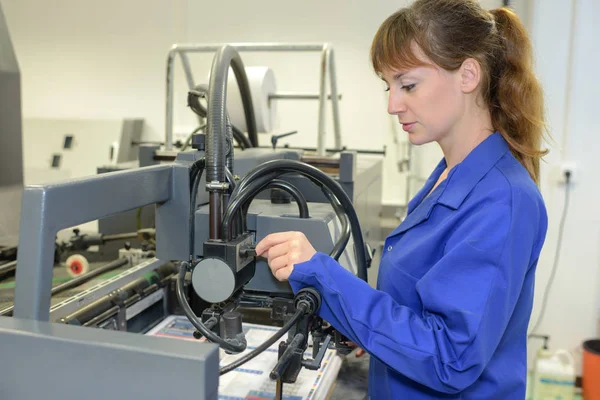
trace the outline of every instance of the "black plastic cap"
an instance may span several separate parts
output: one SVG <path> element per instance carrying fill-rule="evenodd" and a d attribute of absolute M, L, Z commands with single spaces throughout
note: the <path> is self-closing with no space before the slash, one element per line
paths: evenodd
<path fill-rule="evenodd" d="M 193 148 L 200 151 L 205 151 L 206 143 L 206 135 L 202 133 L 192 134 L 192 139 L 191 144 L 192 148 Z"/>

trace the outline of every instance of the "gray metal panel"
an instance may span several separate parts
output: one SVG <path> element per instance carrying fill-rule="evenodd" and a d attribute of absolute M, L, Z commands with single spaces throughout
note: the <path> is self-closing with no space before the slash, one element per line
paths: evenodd
<path fill-rule="evenodd" d="M 189 177 L 191 162 L 177 160 L 172 166 L 173 173 L 172 177 L 171 192 L 171 197 L 169 201 L 157 205 L 155 210 L 156 220 L 156 254 L 157 258 L 165 260 L 185 260 L 189 259 L 189 218 L 190 196 L 190 181 Z M 187 153 L 192 156 L 198 153 Z M 202 186 L 199 190 L 203 190 Z"/>
<path fill-rule="evenodd" d="M 234 173 L 242 177 L 246 175 L 249 171 L 266 162 L 278 159 L 298 159 L 302 151 L 294 151 L 285 149 L 281 149 L 252 148 L 241 151 L 236 149 L 234 165 Z"/>
<path fill-rule="evenodd" d="M 15 296 L 15 316 L 21 318 L 29 318 L 48 321 L 55 240 L 56 233 L 60 230 L 120 212 L 155 203 L 167 201 L 170 197 L 172 184 L 171 180 L 172 166 L 157 166 L 125 171 L 103 174 L 45 186 L 28 186 L 23 193 L 19 243 L 19 248 L 28 250 L 18 252 L 18 263 Z"/>
<path fill-rule="evenodd" d="M 119 163 L 135 160 L 138 158 L 138 147 L 133 146 L 133 142 L 140 142 L 144 125 L 144 119 L 125 119 L 123 122 L 118 153 L 116 157 L 116 162 Z"/>
<path fill-rule="evenodd" d="M 19 68 L 4 15 L 0 4 L 0 186 L 15 185 L 22 185 L 23 181 L 22 129 L 21 108 L 21 89 Z"/>
<path fill-rule="evenodd" d="M 46 399 L 51 400 L 82 398 L 89 400 L 103 400 L 108 398 L 131 399 L 199 399 L 214 400 L 218 398 L 219 366 L 219 354 L 217 345 L 112 331 L 4 317 L 0 317 L 0 338 L 3 359 L 11 362 L 0 362 L 0 398 L 14 400 Z"/>
<path fill-rule="evenodd" d="M 19 185 L 5 186 L 4 187 L 0 186 L 0 247 L 12 247 L 18 245 L 19 223 L 19 218 L 21 211 L 21 203 L 23 188 L 19 183 Z"/>
<path fill-rule="evenodd" d="M 273 204 L 269 201 L 263 200 L 254 200 L 248 212 L 248 230 L 256 232 L 256 243 L 271 233 L 289 231 L 299 231 L 304 233 L 311 242 L 317 251 L 329 253 L 333 247 L 333 242 L 340 236 L 341 225 L 330 205 L 323 203 L 308 203 L 310 219 L 298 219 L 298 208 L 295 203 L 285 204 Z M 246 290 L 266 292 L 273 294 L 283 295 L 292 293 L 290 286 L 287 282 L 279 282 L 273 277 L 265 260 L 257 259 L 255 277 L 245 286 Z M 203 206 L 196 213 L 196 219 L 195 248 L 198 256 L 203 256 L 203 244 L 208 238 L 208 232 L 204 227 L 208 225 L 208 206 Z M 346 252 L 340 260 L 344 267 L 356 273 L 356 268 L 353 261 L 353 240 L 349 241 Z"/>

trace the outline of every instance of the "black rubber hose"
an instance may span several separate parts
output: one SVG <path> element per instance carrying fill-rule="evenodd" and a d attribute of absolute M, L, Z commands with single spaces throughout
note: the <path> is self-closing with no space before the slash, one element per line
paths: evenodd
<path fill-rule="evenodd" d="M 294 199 L 298 206 L 299 210 L 299 218 L 309 218 L 309 212 L 307 202 L 305 198 L 299 190 L 295 186 L 288 182 L 281 180 L 276 179 L 272 181 L 264 188 L 266 189 L 273 188 L 277 189 L 282 190 L 291 195 Z"/>
<path fill-rule="evenodd" d="M 193 165 L 191 169 L 190 175 L 190 179 L 193 183 L 190 196 L 189 223 L 189 246 L 190 256 L 189 261 L 192 262 L 195 257 L 195 214 L 197 197 L 199 185 L 203 173 L 203 169 L 205 164 L 205 159 L 198 159 Z"/>
<path fill-rule="evenodd" d="M 337 261 L 342 254 L 349 240 L 351 232 L 350 230 L 350 226 L 347 215 L 345 214 L 344 210 L 339 202 L 331 192 L 327 188 L 323 187 L 322 191 L 328 199 L 332 206 L 337 216 L 342 224 L 342 233 L 338 240 L 329 255 Z"/>
<path fill-rule="evenodd" d="M 195 328 L 209 341 L 217 344 L 225 350 L 237 353 L 244 351 L 246 348 L 246 343 L 232 343 L 221 338 L 205 326 L 201 320 L 195 315 L 188 302 L 184 292 L 185 277 L 187 270 L 188 262 L 182 262 L 180 266 L 176 287 L 176 295 L 184 313 Z"/>
<path fill-rule="evenodd" d="M 257 146 L 253 146 L 252 144 L 246 135 L 238 128 L 234 125 L 232 125 L 232 129 L 234 138 L 238 144 L 242 149 L 254 147 L 258 147 Z"/>
<path fill-rule="evenodd" d="M 284 326 L 266 341 L 256 348 L 242 357 L 228 365 L 221 368 L 218 374 L 222 375 L 240 367 L 242 365 L 251 360 L 274 344 L 278 340 L 286 333 L 290 330 L 300 317 L 301 318 L 306 312 L 307 308 L 305 304 L 299 304 L 297 311 Z"/>
<path fill-rule="evenodd" d="M 224 164 L 225 156 L 225 137 L 227 120 L 226 105 L 226 90 L 229 67 L 232 68 L 239 86 L 247 124 L 250 142 L 256 147 L 258 143 L 255 117 L 249 84 L 242 60 L 235 48 L 231 46 L 225 45 L 218 50 L 214 58 L 211 71 L 207 112 L 208 126 L 206 149 L 207 160 L 206 164 L 207 182 L 225 182 Z"/>
<path fill-rule="evenodd" d="M 308 207 L 305 198 L 297 188 L 287 182 L 276 179 L 272 179 L 266 180 L 264 179 L 260 182 L 255 182 L 245 190 L 241 192 L 236 196 L 232 194 L 229 204 L 223 217 L 222 232 L 224 240 L 231 240 L 233 236 L 232 227 L 235 216 L 239 214 L 238 212 L 242 207 L 244 210 L 242 216 L 246 214 L 247 207 L 254 197 L 267 188 L 272 187 L 284 190 L 291 194 L 298 203 L 300 218 L 309 218 Z"/>
<path fill-rule="evenodd" d="M 231 206 L 239 194 L 255 180 L 265 176 L 271 177 L 273 173 L 278 176 L 287 173 L 299 173 L 306 176 L 314 181 L 320 182 L 322 186 L 326 186 L 339 201 L 349 219 L 352 234 L 355 244 L 355 254 L 358 266 L 358 277 L 367 281 L 367 273 L 366 250 L 359 221 L 351 201 L 346 193 L 338 183 L 322 171 L 308 164 L 292 160 L 273 160 L 260 165 L 248 173 L 239 183 L 232 196 Z M 224 219 L 223 224 L 231 222 Z"/>

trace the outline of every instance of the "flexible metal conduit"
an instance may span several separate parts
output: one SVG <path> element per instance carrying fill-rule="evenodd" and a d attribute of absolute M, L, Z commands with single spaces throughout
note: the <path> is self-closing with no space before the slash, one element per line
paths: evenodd
<path fill-rule="evenodd" d="M 227 123 L 226 103 L 228 71 L 231 65 L 240 89 L 241 95 L 248 127 L 256 132 L 256 127 L 249 85 L 243 63 L 239 54 L 233 47 L 226 45 L 218 50 L 214 58 L 210 77 L 208 104 L 206 150 L 206 180 L 208 185 L 215 183 L 222 184 L 226 183 L 225 167 Z M 210 194 L 209 198 L 210 240 L 220 240 L 221 236 L 220 228 L 222 213 L 222 190 L 212 185 L 209 189 Z"/>

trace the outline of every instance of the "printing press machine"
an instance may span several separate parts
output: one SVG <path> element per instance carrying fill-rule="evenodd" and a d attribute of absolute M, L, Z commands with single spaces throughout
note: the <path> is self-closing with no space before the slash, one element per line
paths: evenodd
<path fill-rule="evenodd" d="M 317 368 L 326 347 L 348 352 L 345 338 L 315 315 L 321 298 L 310 288 L 295 295 L 287 283 L 278 282 L 271 274 L 265 260 L 253 254 L 254 245 L 269 233 L 292 230 L 304 232 L 318 251 L 332 254 L 344 267 L 364 280 L 372 251 L 366 243 L 381 241 L 376 211 L 381 199 L 381 159 L 361 161 L 354 152 L 343 152 L 335 159 L 313 159 L 301 150 L 250 148 L 234 153 L 233 135 L 224 105 L 228 70 L 231 65 L 242 90 L 242 99 L 251 111 L 251 97 L 244 94 L 245 73 L 240 56 L 232 45 L 218 49 L 211 74 L 210 90 L 203 94 L 207 99 L 207 132 L 195 135 L 192 150 L 176 153 L 162 152 L 157 146 L 140 146 L 140 165 L 101 169 L 99 175 L 40 186 L 27 186 L 22 192 L 18 244 L 3 247 L 5 260 L 0 266 L 0 341 L 6 363 L 0 363 L 0 399 L 60 399 L 83 393 L 87 399 L 107 398 L 105 390 L 89 390 L 105 382 L 118 393 L 118 398 L 178 398 L 217 399 L 219 376 L 237 366 L 219 367 L 219 346 L 232 354 L 245 350 L 246 343 L 241 326 L 242 321 L 266 322 L 281 328 L 272 340 L 281 341 L 279 361 L 270 375 L 280 385 L 294 382 L 302 368 Z M 208 342 L 201 344 L 142 335 L 170 314 L 184 314 Z M 93 246 L 107 246 L 101 257 L 91 258 L 89 272 L 69 280 L 61 266 L 67 255 L 86 252 Z M 92 236 L 75 231 L 69 241 L 56 242 L 57 232 L 92 220 L 99 220 L 100 235 Z M 131 228 L 141 209 L 154 222 L 152 229 Z M 311 335 L 313 340 L 313 359 L 302 359 Z M 250 131 L 253 125 L 251 112 L 245 116 Z M 68 376 L 69 385 L 57 385 Z M 14 292 L 14 311 L 10 303 Z"/>

